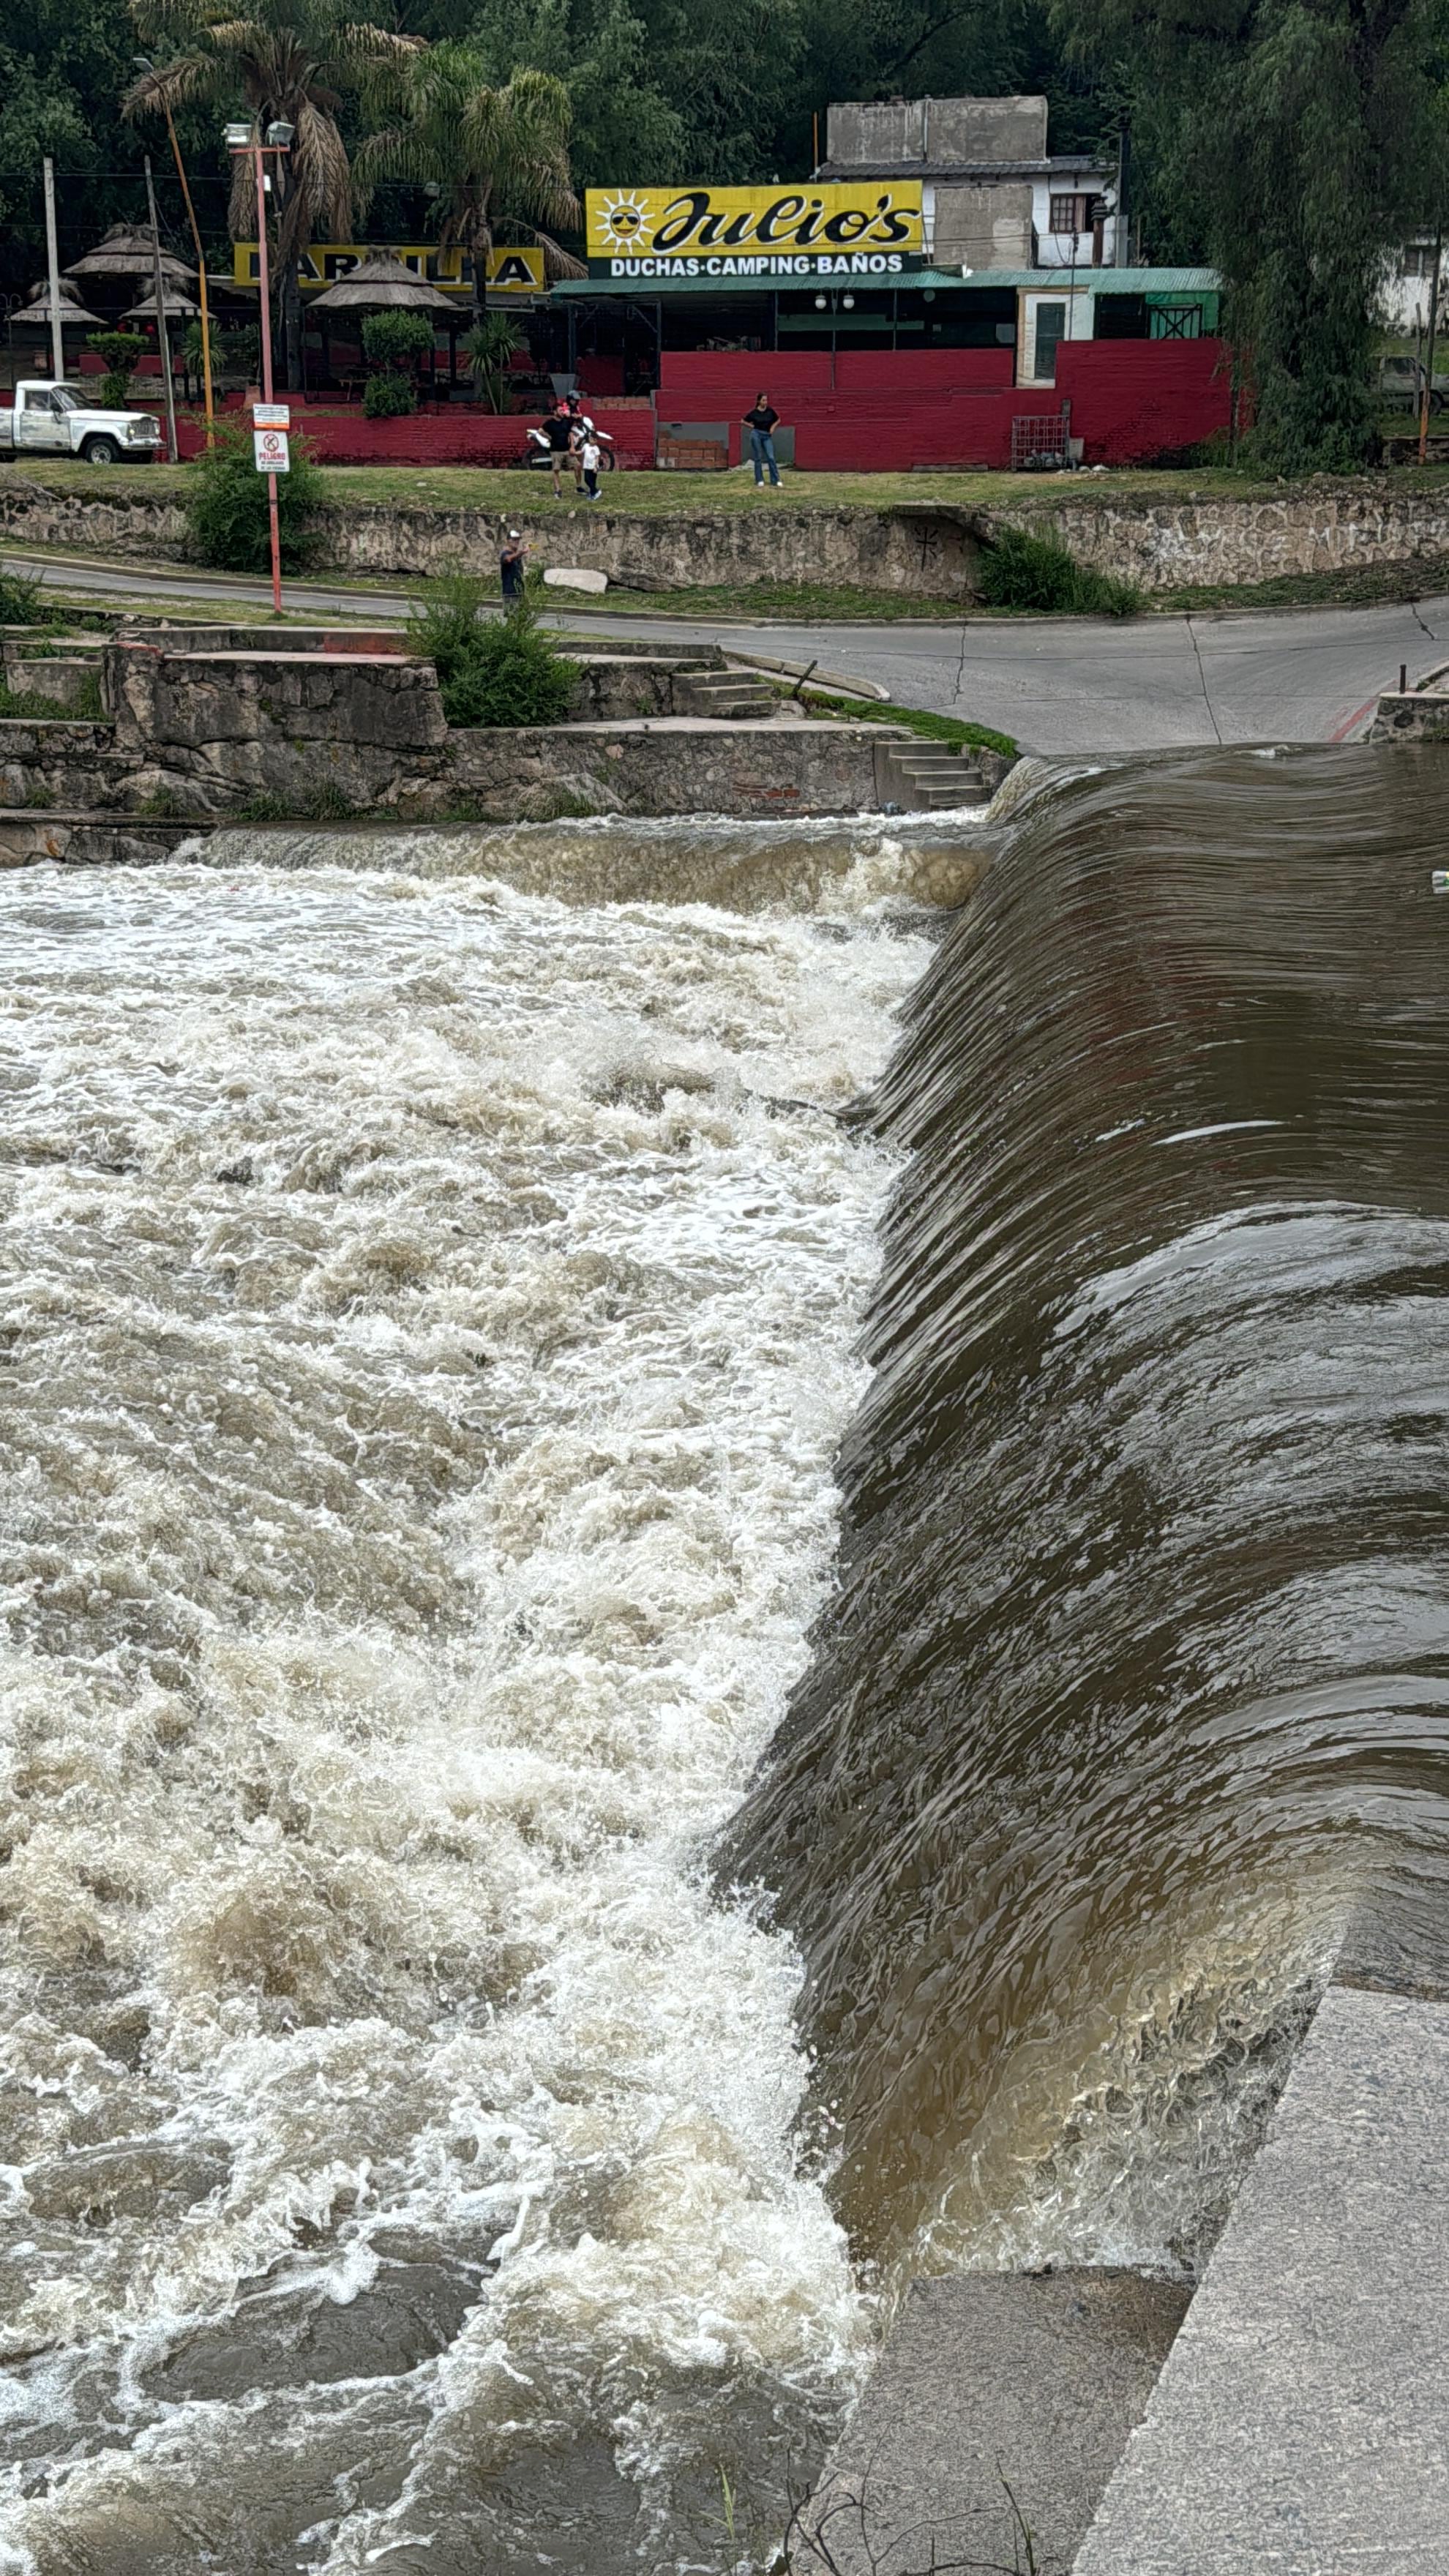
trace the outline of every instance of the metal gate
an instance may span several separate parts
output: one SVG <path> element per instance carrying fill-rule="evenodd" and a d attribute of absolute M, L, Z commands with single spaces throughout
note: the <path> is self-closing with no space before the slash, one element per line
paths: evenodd
<path fill-rule="evenodd" d="M 1014 416 L 1011 425 L 1011 470 L 1016 471 L 1064 467 L 1069 463 L 1070 401 L 1063 401 L 1059 413 Z"/>

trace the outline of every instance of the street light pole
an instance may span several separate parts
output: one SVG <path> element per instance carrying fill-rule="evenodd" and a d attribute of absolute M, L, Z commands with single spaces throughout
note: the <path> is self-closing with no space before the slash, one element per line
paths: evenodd
<path fill-rule="evenodd" d="M 257 207 L 262 378 L 264 403 L 273 403 L 273 378 L 264 160 L 268 154 L 279 155 L 290 149 L 293 128 L 280 122 L 268 127 L 269 142 L 264 146 L 255 123 L 239 141 L 240 128 L 228 127 L 226 139 L 233 154 L 247 152 L 253 161 Z M 281 614 L 282 606 L 277 480 L 273 471 L 267 475 L 273 603 L 275 613 Z"/>

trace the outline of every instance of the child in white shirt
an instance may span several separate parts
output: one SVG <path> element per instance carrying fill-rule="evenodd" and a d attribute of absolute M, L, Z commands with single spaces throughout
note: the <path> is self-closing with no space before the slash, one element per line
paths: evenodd
<path fill-rule="evenodd" d="M 585 489 L 590 500 L 596 500 L 601 497 L 599 489 L 599 472 L 601 461 L 601 447 L 591 432 L 585 434 L 580 451 Z"/>

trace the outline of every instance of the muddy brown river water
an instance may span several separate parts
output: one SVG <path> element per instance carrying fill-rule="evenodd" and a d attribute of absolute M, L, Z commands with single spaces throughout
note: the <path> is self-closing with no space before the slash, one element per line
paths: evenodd
<path fill-rule="evenodd" d="M 15 871 L 0 880 L 0 1876 L 6 2015 L 0 2139 L 0 2566 L 15 2576 L 522 2576 L 717 2576 L 761 2562 L 857 2387 L 894 2287 L 915 2269 L 1101 2254 L 1185 2267 L 1201 2257 L 1349 1911 L 1369 1901 L 1404 1925 L 1439 1904 L 1446 1827 L 1449 917 L 1428 879 L 1449 857 L 1436 754 L 1201 754 L 1024 783 L 979 897 L 947 922 L 924 913 L 944 827 L 653 827 L 687 902 L 612 903 L 626 833 L 239 836 L 144 875 Z"/>

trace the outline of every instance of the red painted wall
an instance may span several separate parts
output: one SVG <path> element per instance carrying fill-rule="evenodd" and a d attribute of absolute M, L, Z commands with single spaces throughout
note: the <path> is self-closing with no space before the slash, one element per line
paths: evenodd
<path fill-rule="evenodd" d="M 328 464 L 410 463 L 422 467 L 446 465 L 509 466 L 522 456 L 527 428 L 537 424 L 538 415 L 492 415 L 462 405 L 390 420 L 367 421 L 358 405 L 332 410 L 302 403 L 290 396 L 295 427 L 304 430 L 320 462 Z M 592 414 L 599 426 L 610 433 L 621 462 L 632 466 L 653 465 L 654 419 L 648 406 L 612 411 L 606 402 Z M 186 414 L 177 423 L 183 458 L 195 455 L 204 443 L 204 423 L 199 414 Z"/>
<path fill-rule="evenodd" d="M 794 427 L 796 463 L 807 470 L 908 471 L 914 465 L 1004 467 L 1010 464 L 1012 419 L 1020 415 L 1053 414 L 1064 398 L 1072 402 L 1071 434 L 1084 438 L 1086 464 L 1128 462 L 1187 446 L 1228 424 L 1229 392 L 1223 344 L 1207 339 L 1192 342 L 1079 342 L 1062 347 L 1056 390 L 1012 386 L 1013 353 L 1007 349 L 838 353 L 833 370 L 829 353 L 668 353 L 663 360 L 658 406 L 660 419 L 731 421 L 731 461 L 739 459 L 739 419 L 763 384 L 786 425 Z"/>

